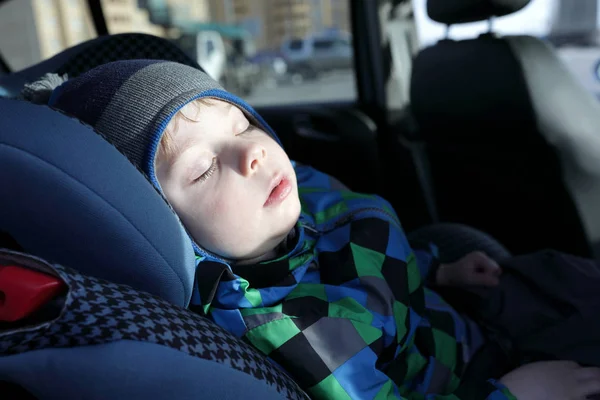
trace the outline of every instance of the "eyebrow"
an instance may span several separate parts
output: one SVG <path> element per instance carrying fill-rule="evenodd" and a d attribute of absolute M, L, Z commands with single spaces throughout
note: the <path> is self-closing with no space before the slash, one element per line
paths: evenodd
<path fill-rule="evenodd" d="M 169 164 L 174 165 L 180 159 L 182 154 L 185 153 L 185 149 L 189 149 L 189 144 L 193 141 L 194 137 L 192 136 L 191 136 L 180 145 L 181 146 L 177 145 L 173 146 L 175 147 Z"/>
<path fill-rule="evenodd" d="M 181 145 L 177 145 L 174 138 L 175 134 L 171 133 L 171 138 L 173 141 L 173 151 L 168 157 L 167 161 L 170 167 L 173 167 L 180 160 L 181 156 L 185 151 L 185 149 L 189 148 L 189 144 L 196 138 L 193 136 L 188 137 Z"/>

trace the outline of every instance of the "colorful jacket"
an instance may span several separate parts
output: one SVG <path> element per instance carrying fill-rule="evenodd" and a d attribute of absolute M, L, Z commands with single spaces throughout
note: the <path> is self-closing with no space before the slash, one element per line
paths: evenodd
<path fill-rule="evenodd" d="M 192 302 L 218 324 L 249 342 L 283 368 L 315 399 L 418 399 L 453 400 L 469 353 L 467 322 L 435 293 L 424 287 L 424 280 L 437 262 L 430 252 L 411 250 L 396 214 L 387 202 L 379 197 L 334 189 L 328 176 L 309 167 L 296 166 L 302 210 L 297 226 L 295 242 L 288 254 L 258 265 L 231 268 L 226 262 L 198 256 L 197 290 Z M 481 385 L 481 395 L 470 400 L 503 400 L 515 398 L 500 384 L 492 380 Z"/>

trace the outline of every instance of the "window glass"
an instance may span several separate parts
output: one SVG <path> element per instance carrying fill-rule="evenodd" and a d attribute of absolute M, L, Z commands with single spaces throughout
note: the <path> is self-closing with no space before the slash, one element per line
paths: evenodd
<path fill-rule="evenodd" d="M 0 52 L 12 71 L 16 71 L 25 68 L 54 55 L 67 48 L 94 37 L 95 35 L 86 0 L 31 0 L 27 1 L 11 0 L 0 5 Z"/>
<path fill-rule="evenodd" d="M 141 32 L 166 38 L 178 44 L 210 74 L 232 92 L 242 96 L 253 105 L 281 105 L 291 103 L 344 101 L 356 100 L 356 93 L 352 46 L 336 46 L 337 41 L 351 42 L 349 0 L 102 0 L 102 5 L 109 33 Z M 0 7 L 0 50 L 12 70 L 19 70 L 48 58 L 65 49 L 96 36 L 86 0 L 10 0 Z"/>

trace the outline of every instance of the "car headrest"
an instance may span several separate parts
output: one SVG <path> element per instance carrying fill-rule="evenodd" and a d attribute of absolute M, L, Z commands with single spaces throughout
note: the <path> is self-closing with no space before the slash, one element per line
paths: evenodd
<path fill-rule="evenodd" d="M 495 17 L 499 17 L 511 14 L 520 10 L 529 4 L 531 0 L 427 0 L 427 10 L 428 16 L 433 20 L 448 25 L 472 22 L 486 20 Z"/>
<path fill-rule="evenodd" d="M 67 74 L 69 78 L 73 78 L 95 67 L 112 61 L 134 59 L 155 59 L 172 61 L 191 66 L 195 68 L 201 69 L 198 63 L 191 58 L 175 44 L 169 40 L 148 34 L 134 33 L 121 34 L 102 36 L 79 44 L 65 50 L 49 59 L 12 74 L 0 77 L 0 96 L 7 97 L 14 97 L 18 95 L 25 84 L 36 80 L 47 73 Z"/>
<path fill-rule="evenodd" d="M 119 152 L 89 127 L 45 106 L 41 106 L 18 100 L 0 99 L 0 189 L 0 230 L 9 233 L 26 252 L 75 269 L 84 274 L 127 285 L 159 296 L 175 304 L 186 307 L 191 297 L 195 268 L 195 257 L 190 239 L 175 214 L 162 197 L 136 168 Z"/>

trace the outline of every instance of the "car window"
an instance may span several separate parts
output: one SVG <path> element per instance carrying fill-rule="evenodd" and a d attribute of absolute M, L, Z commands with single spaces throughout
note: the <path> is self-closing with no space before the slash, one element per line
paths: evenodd
<path fill-rule="evenodd" d="M 217 47 L 211 60 L 198 60 L 203 67 L 228 90 L 243 97 L 254 106 L 262 106 L 309 103 L 353 101 L 357 98 L 353 66 L 353 51 L 326 53 L 317 59 L 313 58 L 311 47 L 307 46 L 314 35 L 324 39 L 314 47 L 332 47 L 338 37 L 348 40 L 351 30 L 350 23 L 350 0 L 214 0 L 180 1 L 171 0 L 161 2 L 167 4 L 171 15 L 180 15 L 180 18 L 171 18 L 169 29 L 175 36 L 174 41 L 195 31 L 211 30 L 219 34 L 223 45 Z M 152 1 L 143 6 L 151 17 L 154 13 Z M 192 57 L 197 58 L 192 45 L 183 49 Z M 187 27 L 183 32 L 172 27 Z M 154 6 L 158 7 L 159 0 L 154 0 Z M 226 55 L 220 56 L 219 51 L 224 51 Z M 230 46 L 235 42 L 243 45 Z"/>
<path fill-rule="evenodd" d="M 554 0 L 531 0 L 530 4 L 523 9 L 513 14 L 492 20 L 493 31 L 502 35 L 531 35 L 539 37 L 543 37 L 547 35 L 552 24 L 555 13 L 555 6 L 558 2 Z M 457 40 L 477 37 L 481 34 L 489 31 L 489 22 L 485 21 L 463 24 L 452 25 L 448 31 L 445 25 L 432 20 L 427 16 L 425 0 L 413 0 L 414 14 L 420 46 L 426 47 L 446 37 L 447 32 L 449 38 Z M 572 1 L 582 1 L 580 0 L 568 0 Z"/>
<path fill-rule="evenodd" d="M 70 0 L 66 1 L 38 0 L 23 1 L 19 0 L 12 0 L 0 4 L 0 52 L 11 70 L 15 71 L 25 68 L 50 57 L 67 48 L 95 37 L 95 33 L 86 0 Z"/>
<path fill-rule="evenodd" d="M 324 40 L 315 46 L 332 47 L 336 39 L 350 40 L 350 0 L 197 0 L 193 2 L 186 0 L 149 0 L 138 5 L 147 12 L 150 18 L 156 13 L 169 16 L 168 21 L 160 24 L 170 38 L 180 43 L 183 36 L 194 42 L 194 36 L 210 31 L 218 35 L 212 56 L 199 60 L 194 47 L 189 45 L 183 49 L 228 90 L 243 97 L 253 106 L 284 105 L 294 103 L 302 103 L 352 101 L 356 99 L 356 93 L 352 51 L 326 53 L 316 60 L 306 43 L 310 43 L 310 38 L 317 36 Z M 169 12 L 164 13 L 165 5 Z"/>
<path fill-rule="evenodd" d="M 596 96 L 600 96 L 600 44 L 598 30 L 600 9 L 598 0 L 532 0 L 530 4 L 520 11 L 511 15 L 494 19 L 491 26 L 493 31 L 501 35 L 531 35 L 547 41 L 555 47 L 556 51 L 572 74 L 591 92 Z M 426 12 L 426 0 L 413 0 L 415 19 L 421 48 L 431 45 L 447 36 L 454 40 L 473 38 L 490 30 L 490 24 L 486 21 L 466 24 L 454 25 L 447 31 L 445 26 L 429 19 Z"/>
<path fill-rule="evenodd" d="M 331 48 L 337 39 L 350 40 L 350 0 L 101 0 L 109 33 L 141 32 L 163 37 L 175 42 L 228 90 L 245 98 L 252 105 L 264 106 L 294 103 L 355 101 L 356 93 L 352 51 L 326 53 L 317 60 L 313 60 L 310 52 L 304 51 L 304 39 L 316 36 L 324 38 L 316 47 Z M 0 51 L 14 72 L 50 57 L 67 48 L 96 36 L 86 0 L 9 0 L 0 7 Z"/>

